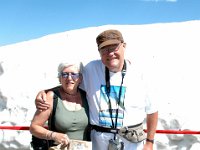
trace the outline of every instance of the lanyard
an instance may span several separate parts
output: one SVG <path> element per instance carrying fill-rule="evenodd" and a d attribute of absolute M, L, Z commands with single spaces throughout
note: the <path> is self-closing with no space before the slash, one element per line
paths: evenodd
<path fill-rule="evenodd" d="M 107 67 L 105 68 L 106 72 L 105 70 L 106 87 L 106 93 L 108 98 L 109 106 L 109 111 L 112 123 L 112 128 L 117 128 L 117 122 L 118 114 L 119 106 L 121 99 L 122 86 L 125 74 L 126 74 L 126 63 L 124 60 L 124 64 L 121 72 L 122 78 L 119 91 L 119 96 L 117 102 L 118 109 L 117 107 L 116 112 L 115 125 L 112 118 L 112 109 L 110 97 L 110 76 L 109 71 Z"/>

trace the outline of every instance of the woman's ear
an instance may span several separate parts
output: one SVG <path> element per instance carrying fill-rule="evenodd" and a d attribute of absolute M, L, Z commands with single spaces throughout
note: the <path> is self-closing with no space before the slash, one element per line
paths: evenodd
<path fill-rule="evenodd" d="M 79 79 L 81 84 L 81 81 L 82 83 L 83 78 L 82 74 L 81 73 Z"/>

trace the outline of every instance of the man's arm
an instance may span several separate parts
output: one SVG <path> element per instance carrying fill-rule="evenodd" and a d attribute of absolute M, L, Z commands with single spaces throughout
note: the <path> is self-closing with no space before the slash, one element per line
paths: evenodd
<path fill-rule="evenodd" d="M 60 87 L 58 86 L 56 87 L 54 87 L 50 89 L 39 91 L 39 92 L 36 97 L 35 102 L 36 107 L 39 111 L 43 111 L 48 109 L 50 106 L 51 105 L 47 102 L 46 93 L 51 90 L 52 91 L 53 91 L 58 88 Z"/>
<path fill-rule="evenodd" d="M 153 150 L 153 144 L 154 138 L 156 131 L 158 119 L 158 112 L 154 112 L 156 113 L 148 114 L 147 115 L 147 123 L 146 121 L 147 125 L 147 138 L 146 142 L 144 146 L 144 150 Z"/>
<path fill-rule="evenodd" d="M 154 134 L 155 136 L 157 126 L 158 118 L 158 112 L 154 112 L 156 113 L 148 114 L 147 115 L 147 139 L 151 139 L 150 140 L 154 139 Z"/>

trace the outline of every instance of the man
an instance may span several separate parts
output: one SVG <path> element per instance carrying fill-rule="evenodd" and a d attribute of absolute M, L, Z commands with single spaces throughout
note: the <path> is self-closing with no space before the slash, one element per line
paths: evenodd
<path fill-rule="evenodd" d="M 101 60 L 92 61 L 85 65 L 83 72 L 83 83 L 80 87 L 86 91 L 90 114 L 90 123 L 92 127 L 91 138 L 94 150 L 104 150 L 108 149 L 141 150 L 152 150 L 153 148 L 154 137 L 157 125 L 158 116 L 158 112 L 149 94 L 147 93 L 145 84 L 141 75 L 135 66 L 129 61 L 125 60 L 124 56 L 126 44 L 121 33 L 117 30 L 106 30 L 97 36 L 96 40 L 101 58 Z M 147 138 L 144 138 L 142 125 L 146 117 L 147 131 Z M 38 95 L 36 102 L 38 108 L 42 109 L 43 106 L 48 108 L 48 105 L 40 105 L 41 99 L 41 94 Z"/>

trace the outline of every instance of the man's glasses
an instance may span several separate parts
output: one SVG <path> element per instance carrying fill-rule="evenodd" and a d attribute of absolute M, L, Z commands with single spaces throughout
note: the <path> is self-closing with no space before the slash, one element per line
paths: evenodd
<path fill-rule="evenodd" d="M 80 77 L 80 73 L 66 72 L 62 72 L 61 75 L 63 78 L 68 78 L 70 75 L 72 79 L 75 80 L 79 78 Z"/>
<path fill-rule="evenodd" d="M 99 50 L 100 54 L 104 55 L 109 53 L 118 51 L 122 43 L 121 43 L 117 45 L 112 45 L 104 47 L 100 49 Z"/>

